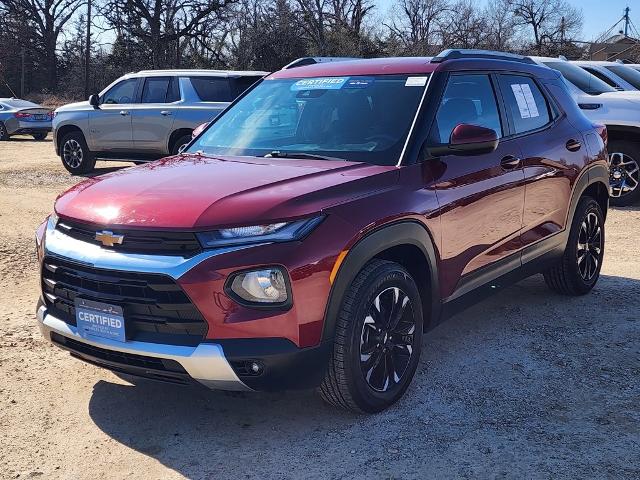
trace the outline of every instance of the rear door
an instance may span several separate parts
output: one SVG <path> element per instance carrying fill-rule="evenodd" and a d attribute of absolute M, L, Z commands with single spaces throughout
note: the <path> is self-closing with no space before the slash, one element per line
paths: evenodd
<path fill-rule="evenodd" d="M 498 276 L 520 266 L 519 250 L 521 246 L 520 236 L 525 195 L 524 176 L 519 160 L 521 154 L 517 140 L 503 137 L 508 130 L 504 115 L 500 113 L 495 82 L 488 74 L 464 74 L 450 75 L 430 135 L 433 143 L 448 143 L 452 130 L 461 123 L 481 126 L 495 130 L 500 138 L 498 148 L 492 153 L 467 156 L 448 155 L 440 157 L 442 174 L 435 185 L 438 201 L 441 207 L 441 226 L 442 230 L 441 257 L 443 262 L 441 284 L 445 287 L 444 296 L 453 299 Z"/>
<path fill-rule="evenodd" d="M 100 107 L 89 112 L 89 146 L 92 151 L 105 152 L 121 152 L 133 150 L 133 143 L 131 111 L 135 104 L 138 82 L 137 77 L 120 81 L 112 87 L 100 97 Z"/>
<path fill-rule="evenodd" d="M 132 111 L 133 138 L 135 150 L 144 153 L 163 153 L 167 151 L 167 147 L 177 109 L 180 104 L 180 95 L 177 77 L 166 76 L 158 77 L 152 76 L 143 79 L 138 103 Z"/>
<path fill-rule="evenodd" d="M 559 232 L 565 227 L 573 184 L 584 163 L 583 158 L 586 152 L 581 133 L 571 124 L 545 89 L 532 77 L 520 74 L 499 75 L 502 95 L 504 99 L 514 140 L 517 141 L 523 154 L 522 159 L 524 175 L 526 182 L 522 240 L 524 247 L 533 246 Z M 523 262 L 537 255 L 533 248 L 523 254 Z"/>

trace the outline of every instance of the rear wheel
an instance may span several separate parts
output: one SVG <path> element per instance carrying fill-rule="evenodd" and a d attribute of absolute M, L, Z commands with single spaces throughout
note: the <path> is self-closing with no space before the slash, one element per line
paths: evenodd
<path fill-rule="evenodd" d="M 9 139 L 9 135 L 7 130 L 6 127 L 3 122 L 0 122 L 0 141 L 4 141 Z"/>
<path fill-rule="evenodd" d="M 42 132 L 40 133 L 36 133 L 32 135 L 35 140 L 40 141 L 46 139 L 47 135 L 47 133 L 46 132 Z"/>
<path fill-rule="evenodd" d="M 179 137 L 172 147 L 171 152 L 172 155 L 176 155 L 180 152 L 180 148 L 184 145 L 188 144 L 192 139 L 192 135 L 184 135 L 180 137 Z"/>
<path fill-rule="evenodd" d="M 93 170 L 96 161 L 95 158 L 89 150 L 83 135 L 79 132 L 72 132 L 65 135 L 62 139 L 60 145 L 60 155 L 64 167 L 72 174 L 80 174 L 87 173 Z"/>
<path fill-rule="evenodd" d="M 374 413 L 385 409 L 398 400 L 408 388 L 417 367 L 421 351 L 423 320 L 420 297 L 416 284 L 408 272 L 398 263 L 376 259 L 368 263 L 358 275 L 346 293 L 337 320 L 333 350 L 330 357 L 328 370 L 319 389 L 322 398 L 332 405 L 356 412 Z"/>
<path fill-rule="evenodd" d="M 617 206 L 628 206 L 640 200 L 640 147 L 636 143 L 625 141 L 612 141 L 609 145 L 610 183 L 611 191 L 611 204 Z"/>
<path fill-rule="evenodd" d="M 582 197 L 579 202 L 575 212 L 567 245 L 563 256 L 557 265 L 544 272 L 544 277 L 547 284 L 551 289 L 561 294 L 577 296 L 588 293 L 595 285 L 599 277 L 604 253 L 605 232 L 604 227 L 604 216 L 599 204 L 592 197 Z"/>

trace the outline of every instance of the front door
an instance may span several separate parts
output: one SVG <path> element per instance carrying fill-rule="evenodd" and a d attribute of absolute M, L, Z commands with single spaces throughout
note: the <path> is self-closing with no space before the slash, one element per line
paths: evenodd
<path fill-rule="evenodd" d="M 133 146 L 131 111 L 134 104 L 138 79 L 133 78 L 121 81 L 108 90 L 100 99 L 100 106 L 90 112 L 89 117 L 90 136 L 89 141 L 89 146 L 92 151 L 101 152 L 124 152 L 132 150 Z"/>
<path fill-rule="evenodd" d="M 501 141 L 493 153 L 466 156 L 446 155 L 433 161 L 440 162 L 438 170 L 442 173 L 436 181 L 435 188 L 441 211 L 441 285 L 444 298 L 453 299 L 511 270 L 520 266 L 519 250 L 521 246 L 520 231 L 522 227 L 525 191 L 523 170 L 520 161 L 521 153 L 516 140 L 503 139 L 505 117 L 500 112 L 496 98 L 496 87 L 491 76 L 483 74 L 452 74 L 449 78 L 430 135 L 431 143 L 448 144 L 452 130 L 459 124 L 470 124 L 494 129 Z"/>

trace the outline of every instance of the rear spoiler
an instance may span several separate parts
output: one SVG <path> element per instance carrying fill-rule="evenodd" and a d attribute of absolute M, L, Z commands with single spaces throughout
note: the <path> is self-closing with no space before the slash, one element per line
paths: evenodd
<path fill-rule="evenodd" d="M 359 60 L 362 58 L 350 57 L 303 57 L 295 60 L 284 66 L 282 69 L 283 70 L 320 63 L 337 62 L 342 61 Z"/>

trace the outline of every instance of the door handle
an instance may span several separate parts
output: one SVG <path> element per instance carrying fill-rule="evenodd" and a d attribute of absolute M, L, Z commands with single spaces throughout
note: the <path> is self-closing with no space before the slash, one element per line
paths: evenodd
<path fill-rule="evenodd" d="M 521 159 L 516 157 L 512 155 L 508 155 L 508 156 L 503 157 L 500 162 L 501 165 L 504 170 L 511 170 L 515 169 L 519 167 L 521 163 Z"/>
<path fill-rule="evenodd" d="M 572 152 L 577 152 L 581 147 L 581 142 L 578 141 L 573 139 L 571 139 L 567 141 L 566 146 L 567 150 L 568 150 Z"/>
<path fill-rule="evenodd" d="M 168 116 L 173 114 L 172 113 L 171 111 L 164 110 L 166 111 L 161 111 L 160 114 L 164 116 Z"/>
<path fill-rule="evenodd" d="M 124 110 L 122 110 L 118 113 L 123 116 L 128 116 L 129 114 L 129 112 Z"/>

